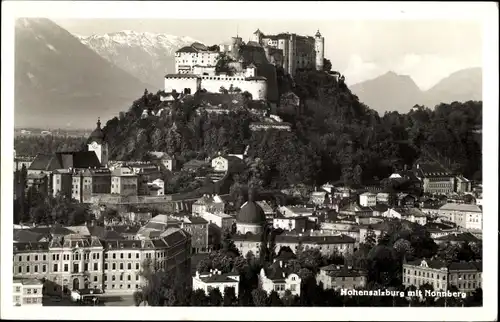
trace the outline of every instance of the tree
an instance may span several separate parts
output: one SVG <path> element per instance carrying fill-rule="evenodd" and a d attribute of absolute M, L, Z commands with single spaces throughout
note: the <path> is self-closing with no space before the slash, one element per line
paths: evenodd
<path fill-rule="evenodd" d="M 229 232 L 224 232 L 222 243 L 222 248 L 223 252 L 227 254 L 231 254 L 234 256 L 239 256 L 239 251 L 237 247 L 235 246 L 234 242 L 231 237 L 231 233 Z"/>
<path fill-rule="evenodd" d="M 269 295 L 268 300 L 268 306 L 276 307 L 283 306 L 285 306 L 284 305 L 277 292 L 273 290 Z"/>
<path fill-rule="evenodd" d="M 222 306 L 223 300 L 222 295 L 219 289 L 217 288 L 212 288 L 209 292 L 209 296 L 208 294 L 210 306 Z"/>
<path fill-rule="evenodd" d="M 205 291 L 201 289 L 196 289 L 191 295 L 191 306 L 206 306 L 210 303 L 208 298 L 205 293 Z"/>
<path fill-rule="evenodd" d="M 135 306 L 139 306 L 142 302 L 143 301 L 143 297 L 142 292 L 138 291 L 135 291 L 133 294 L 134 302 Z"/>
<path fill-rule="evenodd" d="M 259 288 L 252 290 L 251 294 L 252 296 L 253 302 L 255 306 L 266 306 L 267 302 L 267 297 L 268 297 L 266 292 L 260 288 Z"/>
<path fill-rule="evenodd" d="M 376 236 L 374 231 L 372 227 L 370 225 L 367 230 L 367 233 L 365 238 L 364 243 L 368 249 L 372 249 L 376 244 Z"/>
<path fill-rule="evenodd" d="M 224 293 L 223 306 L 233 306 L 237 303 L 237 299 L 234 287 L 227 287 L 224 289 Z"/>
<path fill-rule="evenodd" d="M 325 58 L 323 60 L 323 70 L 327 72 L 330 72 L 332 68 L 332 64 L 331 61 Z"/>

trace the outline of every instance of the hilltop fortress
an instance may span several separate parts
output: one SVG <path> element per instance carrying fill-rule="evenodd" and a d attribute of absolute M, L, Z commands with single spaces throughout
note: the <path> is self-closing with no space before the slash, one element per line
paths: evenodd
<path fill-rule="evenodd" d="M 168 95 L 163 99 L 168 100 L 170 95 L 174 93 L 189 95 L 201 90 L 218 93 L 221 89 L 247 92 L 251 94 L 253 100 L 261 100 L 278 101 L 276 68 L 283 68 L 284 72 L 293 77 L 298 69 L 311 69 L 322 70 L 324 57 L 324 39 L 318 30 L 314 37 L 285 33 L 274 35 L 265 35 L 258 29 L 252 36 L 251 40 L 246 43 L 239 37 L 233 37 L 229 43 L 208 47 L 200 43 L 194 43 L 178 50 L 175 55 L 175 73 L 165 75 L 165 91 Z M 227 62 L 227 67 L 230 72 L 217 70 L 220 58 L 225 58 Z"/>

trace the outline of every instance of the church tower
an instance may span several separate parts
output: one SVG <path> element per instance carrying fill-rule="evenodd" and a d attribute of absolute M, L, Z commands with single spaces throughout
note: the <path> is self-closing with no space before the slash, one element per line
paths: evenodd
<path fill-rule="evenodd" d="M 324 60 L 324 37 L 322 37 L 319 31 L 319 29 L 315 35 L 315 52 L 316 60 L 315 64 L 316 66 L 316 70 L 321 71 L 323 70 Z"/>
<path fill-rule="evenodd" d="M 88 139 L 87 143 L 88 147 L 88 151 L 94 151 L 96 154 L 98 159 L 103 167 L 107 167 L 108 159 L 108 144 L 106 143 L 104 133 L 101 128 L 101 123 L 99 117 L 97 123 L 97 128 L 93 131 Z"/>

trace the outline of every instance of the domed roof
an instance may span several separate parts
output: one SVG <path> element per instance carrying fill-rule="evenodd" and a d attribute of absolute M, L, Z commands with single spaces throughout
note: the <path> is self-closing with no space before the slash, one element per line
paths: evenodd
<path fill-rule="evenodd" d="M 104 141 L 104 133 L 101 128 L 101 124 L 100 119 L 98 119 L 97 126 L 97 127 L 91 134 L 88 139 L 88 143 L 95 141 L 96 142 L 100 144 L 101 143 Z"/>
<path fill-rule="evenodd" d="M 266 218 L 265 214 L 263 210 L 259 205 L 252 201 L 247 201 L 241 208 L 236 218 L 237 223 L 256 224 L 260 225 L 266 222 Z"/>

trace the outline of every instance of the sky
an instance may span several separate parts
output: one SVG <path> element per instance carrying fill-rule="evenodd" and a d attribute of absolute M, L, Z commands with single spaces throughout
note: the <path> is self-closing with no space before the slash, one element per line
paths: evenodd
<path fill-rule="evenodd" d="M 139 32 L 148 32 L 163 33 L 180 36 L 189 36 L 206 44 L 222 43 L 238 33 L 246 41 L 257 28 L 265 34 L 270 34 L 287 31 L 303 35 L 314 35 L 318 29 L 325 38 L 325 57 L 332 61 L 333 69 L 343 73 L 350 85 L 379 76 L 389 71 L 411 76 L 420 88 L 425 90 L 433 86 L 440 80 L 461 69 L 473 67 L 482 67 L 482 33 L 481 26 L 477 21 L 439 20 L 350 20 L 341 21 L 281 20 L 220 20 L 132 19 L 51 19 L 55 22 L 72 33 L 85 36 L 127 30 Z"/>

